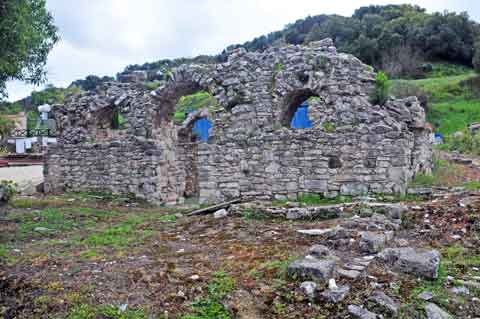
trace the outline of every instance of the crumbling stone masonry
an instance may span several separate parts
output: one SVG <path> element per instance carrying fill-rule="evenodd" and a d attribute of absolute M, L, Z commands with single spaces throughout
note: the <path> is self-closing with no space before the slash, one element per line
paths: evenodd
<path fill-rule="evenodd" d="M 236 197 L 273 198 L 292 198 L 301 193 L 319 193 L 328 196 L 374 193 L 403 193 L 409 180 L 417 173 L 428 173 L 431 168 L 431 147 L 424 112 L 416 98 L 388 101 L 385 106 L 371 105 L 370 98 L 375 83 L 373 70 L 352 55 L 337 53 L 330 38 L 304 46 L 289 46 L 271 48 L 262 53 L 239 50 L 233 52 L 226 63 L 214 65 L 186 65 L 174 70 L 172 79 L 164 82 L 154 91 L 147 91 L 141 83 L 110 83 L 98 88 L 96 93 L 85 93 L 68 97 L 64 105 L 55 106 L 55 113 L 58 129 L 58 144 L 47 151 L 45 169 L 45 188 L 50 192 L 92 190 L 134 195 L 154 203 L 175 203 L 187 197 L 197 198 L 202 202 L 217 202 Z M 219 104 L 191 113 L 181 126 L 172 119 L 179 97 L 201 90 L 211 93 Z M 307 100 L 312 129 L 291 129 L 290 122 L 300 104 Z M 200 142 L 192 132 L 194 121 L 205 117 L 213 124 L 208 142 Z"/>

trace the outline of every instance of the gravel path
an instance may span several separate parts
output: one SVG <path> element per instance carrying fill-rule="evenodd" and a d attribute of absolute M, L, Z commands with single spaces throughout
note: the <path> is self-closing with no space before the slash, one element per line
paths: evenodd
<path fill-rule="evenodd" d="M 43 165 L 33 165 L 31 166 L 5 167 L 0 168 L 0 180 L 11 180 L 17 183 L 19 191 L 24 192 L 30 193 L 35 191 L 35 186 L 43 182 Z"/>

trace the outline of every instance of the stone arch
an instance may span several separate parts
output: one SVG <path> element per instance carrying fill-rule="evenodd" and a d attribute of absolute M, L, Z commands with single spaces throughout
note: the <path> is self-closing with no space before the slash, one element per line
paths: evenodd
<path fill-rule="evenodd" d="M 94 111 L 91 117 L 93 121 L 91 130 L 93 134 L 93 138 L 100 141 L 105 140 L 109 140 L 113 138 L 118 138 L 127 127 L 126 118 L 122 114 L 120 106 L 113 104 L 108 104 L 110 105 L 103 106 Z"/>
<path fill-rule="evenodd" d="M 178 195 L 186 198 L 198 198 L 200 192 L 199 183 L 198 163 L 199 159 L 198 155 L 200 144 L 192 130 L 196 120 L 203 118 L 208 118 L 213 125 L 214 122 L 212 117 L 209 113 L 208 109 L 202 109 L 189 113 L 185 120 L 180 122 L 175 120 L 176 107 L 181 97 L 191 95 L 203 91 L 208 93 L 215 98 L 214 92 L 218 92 L 219 88 L 208 82 L 209 77 L 201 71 L 187 66 L 174 70 L 170 80 L 163 82 L 161 86 L 151 94 L 152 96 L 154 105 L 150 112 L 151 118 L 150 122 L 153 130 L 153 137 L 157 136 L 162 137 L 162 133 L 157 135 L 156 131 L 160 131 L 165 129 L 173 134 L 175 140 L 173 144 L 168 146 L 169 149 L 175 149 L 175 152 L 166 152 L 167 162 L 172 163 L 175 167 L 176 174 L 173 182 L 176 186 L 176 191 Z M 165 143 L 165 141 L 160 141 L 160 143 Z"/>
<path fill-rule="evenodd" d="M 157 108 L 153 118 L 155 127 L 160 127 L 163 123 L 172 121 L 175 112 L 175 108 L 178 101 L 182 96 L 193 94 L 203 89 L 199 83 L 189 80 L 191 81 L 185 81 L 177 82 L 171 81 L 166 84 L 161 90 L 156 92 L 157 100 L 161 106 Z"/>
<path fill-rule="evenodd" d="M 305 102 L 312 97 L 319 97 L 313 90 L 308 88 L 303 89 L 299 89 L 292 92 L 286 95 L 283 105 L 284 105 L 281 118 L 281 124 L 286 127 L 290 127 L 291 122 L 295 114 L 301 105 Z"/>

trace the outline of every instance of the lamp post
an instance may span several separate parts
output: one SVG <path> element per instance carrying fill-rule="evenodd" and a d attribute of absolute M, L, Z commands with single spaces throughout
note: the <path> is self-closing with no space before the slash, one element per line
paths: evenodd
<path fill-rule="evenodd" d="M 48 114 L 51 110 L 51 106 L 48 104 L 44 104 L 37 107 L 40 114 L 39 132 L 42 132 L 42 128 L 47 121 L 48 119 Z M 44 139 L 47 138 L 48 140 L 48 132 L 47 132 L 46 136 L 42 136 L 45 134 L 38 134 L 39 136 L 39 142 L 41 146 L 42 152 L 46 146 L 47 143 L 44 143 Z"/>

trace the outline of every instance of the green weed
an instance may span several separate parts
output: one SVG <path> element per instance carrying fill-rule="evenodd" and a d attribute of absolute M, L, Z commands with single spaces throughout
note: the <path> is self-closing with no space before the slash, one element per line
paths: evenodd
<path fill-rule="evenodd" d="M 470 181 L 462 185 L 468 190 L 480 190 L 480 181 Z"/>
<path fill-rule="evenodd" d="M 257 210 L 249 209 L 245 209 L 242 213 L 243 218 L 247 220 L 266 220 L 271 218 L 272 217 L 263 212 Z"/>
<path fill-rule="evenodd" d="M 347 203 L 352 201 L 352 198 L 348 196 L 340 196 L 333 198 L 326 198 L 323 196 L 319 194 L 310 193 L 306 193 L 304 194 L 300 194 L 298 197 L 298 202 L 302 205 L 308 206 L 319 205 L 331 205 L 336 204 Z"/>
<path fill-rule="evenodd" d="M 136 310 L 126 309 L 125 311 L 121 311 L 118 307 L 107 305 L 95 306 L 87 304 L 81 304 L 72 308 L 68 314 L 67 319 L 95 319 L 99 318 L 120 319 L 147 319 L 147 316 L 143 310 Z"/>
<path fill-rule="evenodd" d="M 133 242 L 140 242 L 144 240 L 152 234 L 152 232 L 148 230 L 141 230 L 137 228 L 144 220 L 137 216 L 131 216 L 128 220 L 121 223 L 120 225 L 108 228 L 105 230 L 99 233 L 91 235 L 84 240 L 83 243 L 90 247 L 107 246 L 115 247 L 119 247 L 126 246 Z"/>
<path fill-rule="evenodd" d="M 159 220 L 162 222 L 171 223 L 173 223 L 177 221 L 177 216 L 174 214 L 167 214 L 169 215 L 164 215 L 160 216 Z"/>
<path fill-rule="evenodd" d="M 325 132 L 330 133 L 334 133 L 336 130 L 335 126 L 330 122 L 324 122 L 322 126 Z"/>
<path fill-rule="evenodd" d="M 195 302 L 191 305 L 194 311 L 194 314 L 186 315 L 182 316 L 181 319 L 231 319 L 230 315 L 221 302 L 225 298 L 227 294 L 233 291 L 235 287 L 235 280 L 227 275 L 225 272 L 216 272 L 212 280 L 208 286 L 208 297 Z"/>
<path fill-rule="evenodd" d="M 24 236 L 33 232 L 38 228 L 46 229 L 45 233 L 51 233 L 61 231 L 66 231 L 71 230 L 78 226 L 76 222 L 66 219 L 64 213 L 56 209 L 47 209 L 29 214 L 21 214 L 20 232 Z"/>

